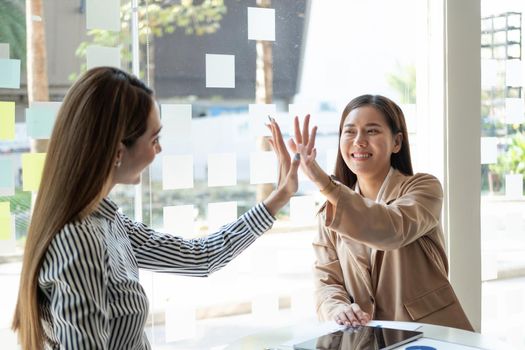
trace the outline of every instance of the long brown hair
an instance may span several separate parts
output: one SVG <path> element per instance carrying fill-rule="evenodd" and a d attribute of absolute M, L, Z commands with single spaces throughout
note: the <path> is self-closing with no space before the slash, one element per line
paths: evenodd
<path fill-rule="evenodd" d="M 52 240 L 65 224 L 82 218 L 94 210 L 102 198 L 109 190 L 111 176 L 120 141 L 128 148 L 146 131 L 148 116 L 153 106 L 153 91 L 136 78 L 119 69 L 107 67 L 101 67 L 90 70 L 80 77 L 69 90 L 58 113 L 50 141 L 37 198 L 28 232 L 23 261 L 18 298 L 12 326 L 13 330 L 18 331 L 22 349 L 43 349 L 45 336 L 42 325 L 39 297 L 38 275 L 47 250 Z"/>

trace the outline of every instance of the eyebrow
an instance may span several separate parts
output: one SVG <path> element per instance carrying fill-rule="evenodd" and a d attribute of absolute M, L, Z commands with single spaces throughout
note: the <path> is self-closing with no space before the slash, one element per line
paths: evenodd
<path fill-rule="evenodd" d="M 151 136 L 153 137 L 157 136 L 160 132 L 162 130 L 162 126 Z"/>
<path fill-rule="evenodd" d="M 364 125 L 366 126 L 364 127 L 372 127 L 370 126 L 379 127 L 384 127 L 380 124 L 376 123 L 368 123 Z M 356 127 L 356 125 L 352 123 L 349 123 L 344 125 L 344 128 L 347 128 Z"/>

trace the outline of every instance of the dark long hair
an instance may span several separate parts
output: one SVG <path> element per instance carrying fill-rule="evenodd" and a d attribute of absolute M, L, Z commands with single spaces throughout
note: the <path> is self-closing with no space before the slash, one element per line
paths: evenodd
<path fill-rule="evenodd" d="M 120 141 L 127 147 L 131 147 L 135 142 L 147 130 L 147 120 L 154 103 L 152 90 L 134 76 L 115 68 L 103 67 L 90 70 L 80 77 L 69 90 L 58 113 L 50 141 L 37 198 L 28 232 L 23 261 L 18 298 L 12 326 L 13 330 L 18 331 L 22 349 L 41 350 L 44 346 L 44 333 L 41 321 L 41 313 L 38 300 L 38 275 L 47 250 L 54 237 L 66 223 L 83 218 L 94 210 L 110 186 L 110 177 L 114 169 L 114 163 Z"/>

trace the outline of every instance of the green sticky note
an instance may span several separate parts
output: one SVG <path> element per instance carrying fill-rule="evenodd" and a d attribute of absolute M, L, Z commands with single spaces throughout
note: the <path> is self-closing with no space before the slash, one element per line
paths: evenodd
<path fill-rule="evenodd" d="M 0 140 L 14 140 L 15 136 L 15 102 L 6 102 L 0 101 Z"/>
<path fill-rule="evenodd" d="M 14 176 L 14 160 L 11 158 L 0 158 L 0 196 L 4 195 L 14 195 L 14 189 L 15 185 Z"/>
<path fill-rule="evenodd" d="M 19 59 L 0 59 L 0 88 L 4 88 L 19 89 L 20 87 L 20 67 L 21 67 Z"/>
<path fill-rule="evenodd" d="M 22 163 L 22 173 L 23 191 L 38 191 L 40 183 L 45 160 L 46 153 L 26 153 L 21 155 Z"/>
<path fill-rule="evenodd" d="M 10 240 L 12 237 L 12 226 L 10 208 L 10 203 L 8 202 L 0 202 L 0 241 L 3 240 Z"/>
<path fill-rule="evenodd" d="M 26 109 L 26 121 L 27 135 L 35 139 L 46 139 L 50 138 L 56 117 L 59 107 L 60 109 L 61 102 L 34 102 L 30 108 Z"/>

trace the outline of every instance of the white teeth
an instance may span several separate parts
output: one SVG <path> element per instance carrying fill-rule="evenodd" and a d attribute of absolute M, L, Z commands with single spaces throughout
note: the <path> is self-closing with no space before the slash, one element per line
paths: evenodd
<path fill-rule="evenodd" d="M 368 158 L 372 155 L 368 154 L 353 154 L 353 157 L 356 158 L 365 159 L 363 158 Z"/>

